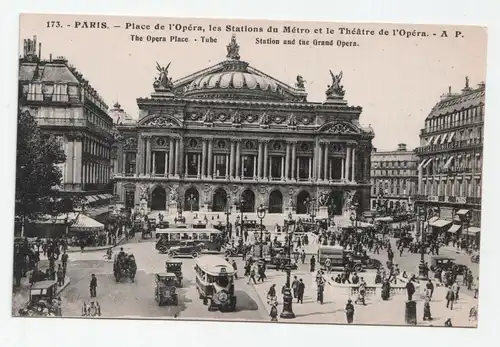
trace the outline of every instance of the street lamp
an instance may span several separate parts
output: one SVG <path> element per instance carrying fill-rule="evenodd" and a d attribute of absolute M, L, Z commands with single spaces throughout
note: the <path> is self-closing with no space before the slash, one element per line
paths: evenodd
<path fill-rule="evenodd" d="M 243 223 L 244 225 L 243 216 L 243 212 L 245 201 L 243 197 L 241 197 L 238 206 L 239 204 L 240 214 L 240 234 L 243 235 Z"/>
<path fill-rule="evenodd" d="M 312 219 L 312 222 L 314 222 L 314 218 L 316 217 L 317 207 L 316 199 L 314 197 L 313 199 L 307 198 L 304 202 L 305 206 L 306 205 L 308 212 L 308 213 Z"/>
<path fill-rule="evenodd" d="M 285 266 L 286 276 L 286 282 L 285 287 L 283 291 L 283 309 L 280 315 L 281 318 L 286 319 L 291 319 L 295 318 L 295 314 L 294 314 L 292 306 L 293 298 L 291 290 L 290 282 L 291 272 L 291 248 L 292 250 L 291 234 L 287 229 L 286 233 L 287 253 L 287 261 Z"/>
<path fill-rule="evenodd" d="M 263 206 L 262 203 L 259 208 L 257 210 L 257 215 L 260 220 L 260 237 L 261 241 L 260 252 L 260 258 L 264 257 L 263 256 L 263 244 L 264 246 L 263 237 L 263 220 L 266 214 L 266 210 Z"/>
<path fill-rule="evenodd" d="M 232 236 L 230 234 L 230 230 L 229 217 L 231 214 L 231 208 L 230 204 L 226 204 L 226 209 L 225 213 L 226 217 L 226 236 L 228 237 Z"/>
<path fill-rule="evenodd" d="M 196 203 L 197 200 L 195 196 L 193 195 L 195 194 L 190 194 L 190 195 L 187 199 L 188 204 L 189 203 L 190 207 L 190 211 L 192 214 L 193 210 L 193 204 Z"/>
<path fill-rule="evenodd" d="M 430 227 L 430 220 L 434 214 L 434 210 L 431 208 L 428 209 L 424 206 L 419 206 L 418 211 L 418 216 L 420 221 L 421 229 L 421 256 L 419 266 L 418 265 L 419 271 L 419 280 L 428 280 L 428 275 L 426 267 L 424 258 L 425 254 L 426 231 L 424 229 L 424 222 L 427 221 L 427 233 Z"/>

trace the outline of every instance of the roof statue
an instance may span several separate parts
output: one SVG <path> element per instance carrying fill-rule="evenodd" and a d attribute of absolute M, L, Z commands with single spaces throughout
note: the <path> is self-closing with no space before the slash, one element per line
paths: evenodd
<path fill-rule="evenodd" d="M 170 63 L 165 67 L 161 67 L 158 62 L 156 62 L 159 75 L 155 80 L 153 84 L 155 90 L 171 90 L 173 86 L 172 78 L 168 76 L 168 70 L 171 63 Z"/>
<path fill-rule="evenodd" d="M 328 98 L 333 97 L 333 98 L 338 97 L 336 98 L 343 97 L 345 93 L 345 92 L 342 85 L 340 84 L 343 76 L 343 72 L 342 71 L 337 75 L 336 75 L 330 70 L 329 70 L 332 80 L 332 84 L 328 86 L 328 90 L 327 88 L 326 94 Z"/>
<path fill-rule="evenodd" d="M 305 89 L 305 82 L 306 82 L 301 75 L 298 75 L 296 78 L 295 88 L 296 87 L 298 89 Z"/>
<path fill-rule="evenodd" d="M 240 60 L 239 50 L 239 46 L 236 41 L 236 36 L 237 35 L 233 34 L 230 42 L 227 46 L 227 53 L 226 57 L 229 59 L 236 60 Z"/>

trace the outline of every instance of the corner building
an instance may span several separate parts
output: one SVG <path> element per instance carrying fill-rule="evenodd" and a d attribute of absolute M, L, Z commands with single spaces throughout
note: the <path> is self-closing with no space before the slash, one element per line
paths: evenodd
<path fill-rule="evenodd" d="M 303 77 L 297 75 L 297 85 L 290 86 L 252 67 L 246 62 L 240 60 L 238 44 L 234 35 L 227 47 L 227 59 L 217 64 L 175 81 L 168 77 L 168 68 L 158 66 L 159 74 L 153 85 L 155 90 L 149 98 L 137 98 L 140 115 L 137 123 L 116 125 L 119 132 L 118 165 L 114 177 L 117 193 L 128 207 L 137 207 L 140 202 L 147 202 L 149 209 L 175 213 L 179 201 L 187 211 L 225 211 L 228 204 L 235 211 L 241 200 L 244 212 L 254 212 L 261 203 L 272 214 L 291 213 L 306 214 L 306 199 L 328 196 L 335 201 L 337 215 L 346 211 L 346 198 L 358 193 L 362 209 L 369 209 L 370 193 L 370 156 L 374 134 L 371 128 L 364 128 L 358 123 L 362 108 L 348 106 L 340 82 L 342 75 L 332 75 L 332 86 L 328 86 L 326 103 L 307 102 Z M 320 214 L 326 212 L 326 206 L 320 206 Z"/>
<path fill-rule="evenodd" d="M 485 84 L 481 83 L 475 88 L 470 88 L 468 77 L 465 86 L 460 93 L 452 93 L 450 88 L 449 92 L 441 96 L 441 100 L 434 107 L 426 119 L 425 126 L 420 135 L 421 145 L 415 152 L 419 159 L 418 174 L 418 193 L 415 203 L 434 208 L 438 214 L 431 220 L 430 225 L 436 232 L 445 232 L 452 235 L 467 236 L 479 240 L 481 213 L 481 196 L 484 118 L 485 94 Z M 464 223 L 464 218 L 467 214 L 470 223 Z"/>

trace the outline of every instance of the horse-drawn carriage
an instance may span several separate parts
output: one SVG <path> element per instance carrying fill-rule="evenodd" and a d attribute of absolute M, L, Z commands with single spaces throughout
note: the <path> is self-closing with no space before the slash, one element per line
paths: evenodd
<path fill-rule="evenodd" d="M 128 255 L 125 253 L 119 252 L 115 257 L 113 267 L 113 271 L 116 282 L 120 282 L 124 278 L 129 278 L 133 283 L 134 281 L 137 270 L 135 258 L 132 253 Z"/>
<path fill-rule="evenodd" d="M 22 307 L 19 311 L 20 316 L 40 316 L 44 317 L 57 316 L 62 316 L 61 307 L 61 300 L 58 296 L 56 298 L 58 285 L 56 281 L 49 280 L 47 281 L 41 281 L 33 284 L 30 289 L 29 297 L 29 302 Z"/>

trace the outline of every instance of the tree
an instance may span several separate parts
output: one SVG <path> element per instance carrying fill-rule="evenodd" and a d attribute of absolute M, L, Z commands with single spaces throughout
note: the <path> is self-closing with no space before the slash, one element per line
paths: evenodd
<path fill-rule="evenodd" d="M 58 188 L 61 182 L 62 176 L 61 172 L 57 165 L 65 162 L 66 158 L 65 154 L 55 137 L 49 135 L 42 132 L 38 126 L 35 118 L 27 111 L 20 111 L 18 113 L 17 142 L 16 179 L 15 213 L 21 220 L 23 228 L 26 218 L 35 219 L 44 214 L 53 214 L 56 207 L 60 205 L 55 203 L 60 200 L 60 192 Z"/>

